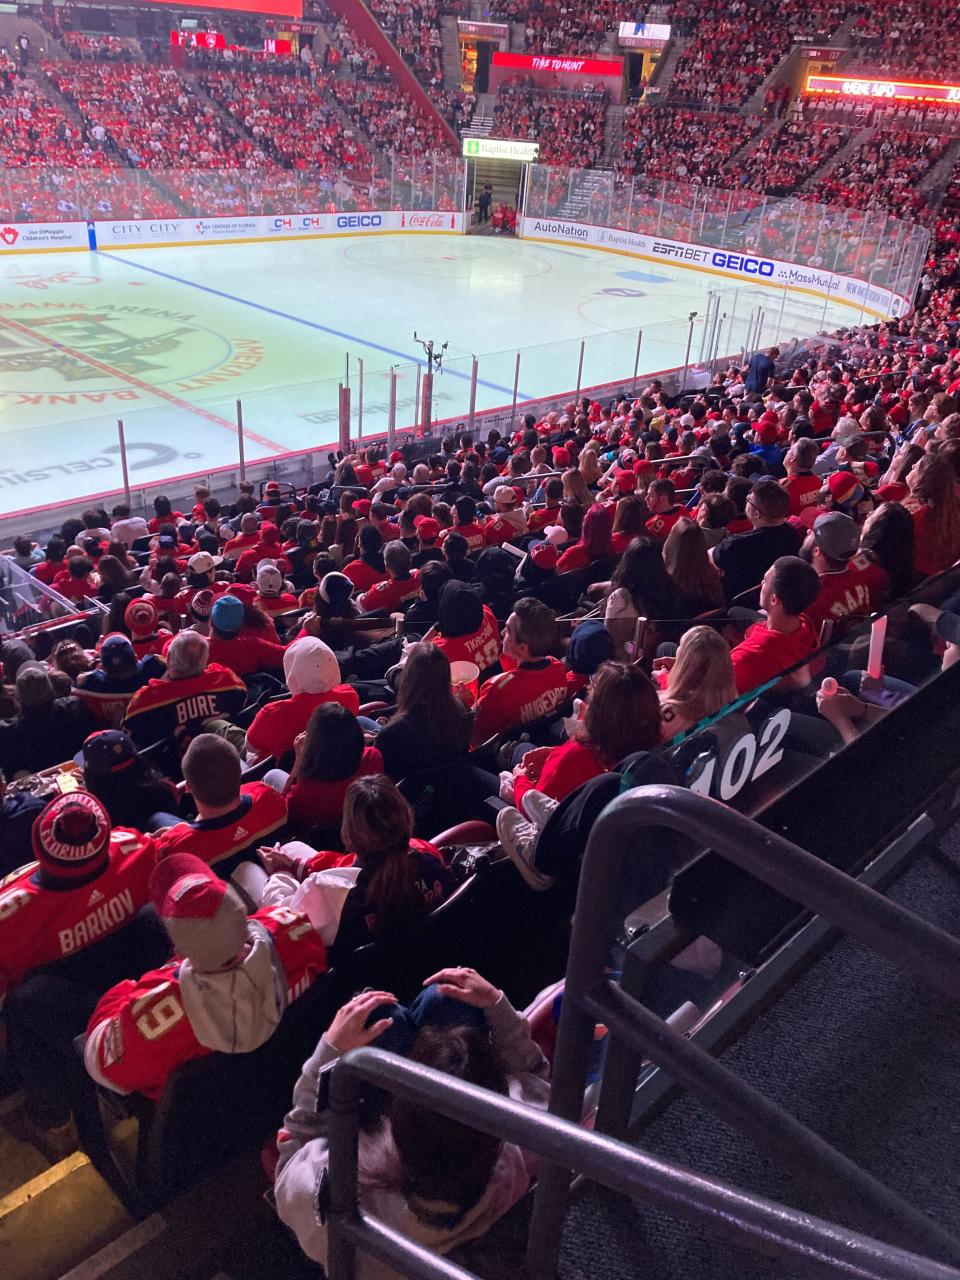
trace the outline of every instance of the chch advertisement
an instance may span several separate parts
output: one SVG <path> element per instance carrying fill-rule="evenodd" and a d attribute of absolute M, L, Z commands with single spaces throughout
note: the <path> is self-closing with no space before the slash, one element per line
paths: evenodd
<path fill-rule="evenodd" d="M 310 238 L 392 232 L 459 234 L 464 230 L 464 214 L 451 211 L 385 210 L 224 218 L 184 218 L 98 221 L 95 225 L 96 241 L 100 249 L 117 249 L 135 246 L 241 242 L 245 241 L 292 238 Z M 87 235 L 85 224 L 78 224 L 78 243 L 86 247 Z"/>

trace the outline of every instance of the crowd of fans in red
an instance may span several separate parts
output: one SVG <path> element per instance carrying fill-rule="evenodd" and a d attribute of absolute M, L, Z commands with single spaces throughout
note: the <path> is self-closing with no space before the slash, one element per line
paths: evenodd
<path fill-rule="evenodd" d="M 606 91 L 587 89 L 578 94 L 538 91 L 525 78 L 520 77 L 501 84 L 494 109 L 494 133 L 504 137 L 537 140 L 540 144 L 540 159 L 543 163 L 592 167 L 599 163 L 604 151 L 604 123 L 608 98 Z"/>
<path fill-rule="evenodd" d="M 626 174 L 722 186 L 731 182 L 725 173 L 732 156 L 747 145 L 761 129 L 763 122 L 758 116 L 743 117 L 736 115 L 650 107 L 636 103 L 625 110 L 623 124 L 623 144 L 624 160 L 620 170 Z"/>
<path fill-rule="evenodd" d="M 900 218 L 917 218 L 925 209 L 926 197 L 917 185 L 941 158 L 950 138 L 919 134 L 903 130 L 882 129 L 874 133 L 855 151 L 846 157 L 819 182 L 812 194 L 824 201 L 858 209 L 883 209 Z"/>

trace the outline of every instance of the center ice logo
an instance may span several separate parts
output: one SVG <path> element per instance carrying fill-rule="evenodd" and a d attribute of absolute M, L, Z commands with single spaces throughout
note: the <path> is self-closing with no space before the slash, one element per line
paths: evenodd
<path fill-rule="evenodd" d="M 77 392 L 85 400 L 91 395 L 136 400 L 151 386 L 164 386 L 181 393 L 232 379 L 261 363 L 263 353 L 259 342 L 239 338 L 233 341 L 213 330 L 196 324 L 188 313 L 71 300 L 69 305 L 54 302 L 0 306 L 0 369 L 4 392 L 22 396 L 21 403 L 71 402 L 64 393 Z"/>

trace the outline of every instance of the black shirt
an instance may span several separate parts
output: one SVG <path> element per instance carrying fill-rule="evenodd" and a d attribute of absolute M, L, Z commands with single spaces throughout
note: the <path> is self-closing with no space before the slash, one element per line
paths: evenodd
<path fill-rule="evenodd" d="M 796 555 L 802 542 L 802 535 L 793 525 L 785 524 L 762 527 L 745 533 L 728 536 L 715 548 L 714 559 L 722 574 L 724 595 L 727 602 L 737 595 L 759 584 L 767 570 L 781 556 Z"/>

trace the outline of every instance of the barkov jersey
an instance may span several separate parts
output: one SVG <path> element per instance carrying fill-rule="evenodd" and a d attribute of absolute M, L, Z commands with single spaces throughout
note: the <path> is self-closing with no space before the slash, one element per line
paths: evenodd
<path fill-rule="evenodd" d="M 0 881 L 0 997 L 14 988 L 35 968 L 74 955 L 126 926 L 149 900 L 148 882 L 158 856 L 153 838 L 129 829 L 115 828 L 111 834 L 108 863 L 101 874 L 81 885 L 58 889 L 45 888 L 37 876 L 37 864 L 32 862 Z"/>
<path fill-rule="evenodd" d="M 95 1081 L 123 1094 L 138 1092 L 157 1100 L 171 1074 L 184 1063 L 213 1052 L 200 1042 L 186 1010 L 179 980 L 184 961 L 176 958 L 136 980 L 125 980 L 109 990 L 100 1000 L 88 1024 L 85 1057 L 86 1068 Z M 325 946 L 306 915 L 282 906 L 261 908 L 249 920 L 266 931 L 274 954 L 274 967 L 281 970 L 285 982 L 287 1007 L 328 970 Z"/>

